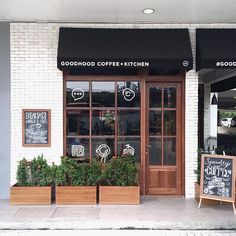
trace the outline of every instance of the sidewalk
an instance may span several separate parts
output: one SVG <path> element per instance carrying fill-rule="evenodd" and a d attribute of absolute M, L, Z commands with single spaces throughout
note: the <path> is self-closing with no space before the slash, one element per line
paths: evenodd
<path fill-rule="evenodd" d="M 61 230 L 74 230 L 127 229 L 144 229 L 167 230 L 236 230 L 236 217 L 233 213 L 232 205 L 207 206 L 203 206 L 199 209 L 197 208 L 198 204 L 194 199 L 176 198 L 143 197 L 139 206 L 116 206 L 112 205 L 78 206 L 56 206 L 55 204 L 48 206 L 10 206 L 7 200 L 0 200 L 0 230 L 38 230 L 42 229 Z"/>

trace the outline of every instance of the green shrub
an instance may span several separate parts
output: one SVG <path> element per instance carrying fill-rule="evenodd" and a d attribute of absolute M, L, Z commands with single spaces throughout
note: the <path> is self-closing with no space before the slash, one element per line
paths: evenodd
<path fill-rule="evenodd" d="M 88 186 L 92 186 L 96 185 L 101 175 L 101 169 L 100 162 L 94 159 L 93 159 L 91 163 L 89 164 L 87 164 L 87 184 Z"/>
<path fill-rule="evenodd" d="M 62 186 L 92 186 L 96 185 L 101 173 L 101 170 L 100 165 L 98 161 L 94 160 L 90 163 L 78 163 L 74 160 L 71 158 L 66 157 L 62 157 L 61 160 L 61 164 L 57 167 L 56 174 L 56 184 Z"/>
<path fill-rule="evenodd" d="M 30 183 L 29 179 L 30 179 L 29 175 L 30 175 L 29 167 L 30 163 L 24 158 L 25 159 L 20 160 L 18 164 L 16 177 L 17 181 L 17 185 L 20 186 L 29 186 Z"/>
<path fill-rule="evenodd" d="M 101 185 L 108 186 L 134 186 L 138 185 L 138 180 L 137 182 L 138 174 L 138 169 L 134 156 L 130 155 L 121 155 L 114 159 L 110 160 L 110 162 L 106 164 L 105 168 L 102 174 L 100 179 L 101 183 Z"/>
<path fill-rule="evenodd" d="M 18 167 L 17 170 L 17 185 L 20 186 L 49 186 L 53 181 L 53 175 L 51 169 L 52 167 L 49 166 L 46 159 L 44 159 L 43 155 L 41 155 L 31 161 L 26 160 L 25 158 L 19 161 Z"/>

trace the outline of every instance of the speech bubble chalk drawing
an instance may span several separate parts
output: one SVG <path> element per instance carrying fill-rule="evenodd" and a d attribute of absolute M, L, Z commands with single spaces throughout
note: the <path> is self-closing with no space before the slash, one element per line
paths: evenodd
<path fill-rule="evenodd" d="M 125 88 L 122 92 L 122 94 L 123 96 L 126 101 L 130 101 L 134 99 L 135 95 L 135 92 L 131 89 L 129 88 Z"/>
<path fill-rule="evenodd" d="M 80 88 L 76 88 L 72 90 L 71 95 L 74 99 L 74 101 L 81 100 L 84 96 L 84 91 Z"/>
<path fill-rule="evenodd" d="M 135 150 L 130 144 L 126 144 L 124 149 L 123 150 L 123 155 L 125 155 L 129 154 L 133 156 L 135 155 Z"/>
<path fill-rule="evenodd" d="M 71 150 L 72 148 L 72 156 L 79 157 L 83 157 L 84 155 L 84 146 L 82 145 L 72 145 Z"/>
<path fill-rule="evenodd" d="M 105 144 L 101 144 L 101 146 L 100 144 L 96 150 L 96 152 L 100 157 L 104 157 L 103 158 L 108 156 L 110 154 L 110 150 L 109 146 Z"/>

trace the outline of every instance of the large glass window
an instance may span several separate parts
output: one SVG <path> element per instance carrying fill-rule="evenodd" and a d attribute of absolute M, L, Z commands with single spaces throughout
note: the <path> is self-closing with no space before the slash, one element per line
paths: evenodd
<path fill-rule="evenodd" d="M 176 114 L 177 110 L 176 105 L 176 86 L 169 87 L 165 86 L 161 87 L 150 87 L 149 92 L 149 154 L 149 165 L 176 165 L 176 122 L 177 124 Z"/>
<path fill-rule="evenodd" d="M 102 161 L 106 161 L 121 154 L 128 154 L 135 155 L 137 161 L 140 161 L 140 81 L 67 81 L 66 88 L 66 155 L 76 158 L 82 161 L 88 161 L 95 157 Z"/>
<path fill-rule="evenodd" d="M 115 82 L 92 82 L 92 106 L 95 107 L 114 107 L 115 105 Z"/>

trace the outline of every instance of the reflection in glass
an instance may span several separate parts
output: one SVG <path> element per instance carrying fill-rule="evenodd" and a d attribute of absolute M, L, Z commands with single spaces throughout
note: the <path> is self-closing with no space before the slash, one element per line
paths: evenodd
<path fill-rule="evenodd" d="M 85 138 L 67 138 L 67 142 L 66 155 L 70 157 L 76 158 L 81 161 L 89 161 L 90 154 L 89 147 L 89 139 Z"/>
<path fill-rule="evenodd" d="M 164 111 L 164 135 L 176 135 L 176 111 Z"/>
<path fill-rule="evenodd" d="M 115 111 L 113 110 L 93 110 L 92 113 L 92 135 L 114 135 L 115 133 Z"/>
<path fill-rule="evenodd" d="M 175 108 L 176 106 L 176 87 L 165 87 L 164 90 L 164 107 L 171 108 Z"/>
<path fill-rule="evenodd" d="M 140 111 L 128 111 L 120 110 L 122 111 L 118 111 L 118 134 L 119 136 L 126 135 L 140 135 Z"/>
<path fill-rule="evenodd" d="M 176 139 L 174 138 L 164 138 L 164 165 L 176 165 Z"/>
<path fill-rule="evenodd" d="M 119 138 L 118 141 L 118 145 L 117 154 L 120 155 L 124 152 L 124 153 L 128 154 L 127 153 L 133 154 L 132 153 L 134 150 L 134 155 L 137 162 L 140 162 L 140 138 Z"/>
<path fill-rule="evenodd" d="M 101 161 L 106 162 L 111 159 L 111 158 L 115 156 L 114 145 L 114 139 L 106 138 L 96 138 L 92 139 L 92 155 L 93 159 L 95 157 Z"/>
<path fill-rule="evenodd" d="M 162 121 L 161 123 L 162 119 L 162 112 L 160 111 L 156 111 L 150 110 L 149 113 L 149 134 L 152 135 L 161 135 L 162 133 Z"/>
<path fill-rule="evenodd" d="M 92 82 L 92 106 L 95 107 L 114 107 L 115 105 L 115 82 Z"/>
<path fill-rule="evenodd" d="M 149 107 L 152 108 L 156 108 L 158 107 L 159 109 L 162 105 L 162 88 L 160 87 L 151 87 L 149 93 Z"/>
<path fill-rule="evenodd" d="M 80 110 L 82 111 L 68 111 L 67 114 L 67 135 L 71 136 L 80 135 L 89 135 L 89 111 L 85 110 Z"/>
<path fill-rule="evenodd" d="M 117 106 L 120 107 L 140 107 L 140 82 L 136 82 L 126 81 L 124 82 L 117 82 Z"/>
<path fill-rule="evenodd" d="M 149 153 L 149 165 L 161 165 L 162 163 L 162 153 L 161 146 L 162 146 L 161 142 L 161 138 L 149 138 L 149 146 L 150 144 Z"/>
<path fill-rule="evenodd" d="M 89 107 L 89 82 L 75 81 L 77 82 L 67 82 L 67 89 L 66 102 L 66 106 L 69 107 Z"/>

